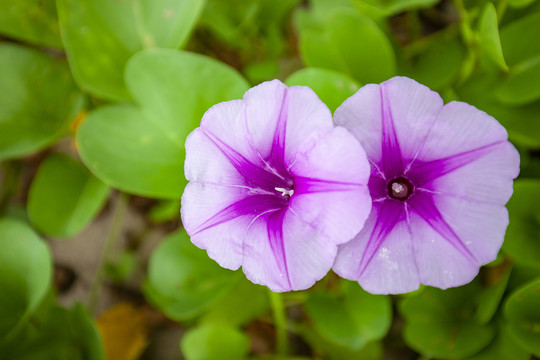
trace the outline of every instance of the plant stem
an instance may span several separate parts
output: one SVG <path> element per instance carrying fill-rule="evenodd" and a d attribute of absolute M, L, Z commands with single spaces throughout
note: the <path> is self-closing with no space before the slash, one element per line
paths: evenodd
<path fill-rule="evenodd" d="M 94 278 L 92 284 L 88 301 L 87 307 L 90 313 L 93 314 L 97 308 L 98 302 L 105 277 L 105 266 L 107 261 L 116 247 L 117 241 L 120 237 L 124 219 L 128 204 L 128 197 L 126 194 L 120 193 L 116 201 L 113 217 L 110 227 L 109 232 L 102 251 Z"/>
<path fill-rule="evenodd" d="M 288 351 L 288 343 L 287 322 L 285 310 L 282 297 L 280 293 L 276 293 L 269 290 L 268 292 L 273 313 L 274 320 L 274 324 L 276 329 L 276 354 L 281 357 L 286 355 Z"/>

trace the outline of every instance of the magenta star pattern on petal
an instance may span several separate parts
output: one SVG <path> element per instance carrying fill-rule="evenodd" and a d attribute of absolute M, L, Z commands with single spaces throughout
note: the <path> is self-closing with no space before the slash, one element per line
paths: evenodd
<path fill-rule="evenodd" d="M 186 142 L 185 174 L 189 182 L 182 197 L 181 215 L 184 226 L 194 244 L 207 250 L 209 256 L 225 268 L 236 269 L 241 266 L 247 277 L 253 282 L 265 285 L 274 291 L 300 290 L 311 286 L 328 272 L 334 262 L 338 245 L 352 239 L 361 229 L 372 207 L 368 184 L 371 167 L 358 140 L 344 128 L 334 126 L 330 112 L 311 89 L 304 87 L 287 87 L 275 79 L 255 87 L 245 94 L 243 99 L 217 104 L 206 112 L 199 127 L 190 134 Z"/>
<path fill-rule="evenodd" d="M 334 116 L 336 123 L 349 129 L 362 143 L 371 165 L 370 192 L 373 199 L 372 211 L 363 229 L 352 241 L 340 246 L 333 270 L 343 277 L 358 281 L 363 288 L 372 293 L 391 294 L 408 292 L 417 289 L 421 283 L 442 288 L 454 287 L 468 283 L 477 275 L 480 266 L 494 260 L 502 244 L 508 221 L 508 213 L 504 206 L 511 196 L 513 180 L 519 173 L 519 154 L 507 139 L 507 132 L 494 118 L 470 105 L 460 102 L 452 102 L 445 105 L 438 94 L 413 80 L 403 77 L 395 77 L 381 84 L 364 86 L 337 109 Z"/>

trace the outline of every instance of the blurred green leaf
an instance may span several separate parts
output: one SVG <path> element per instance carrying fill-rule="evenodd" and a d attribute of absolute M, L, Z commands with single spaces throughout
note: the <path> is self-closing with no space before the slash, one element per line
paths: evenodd
<path fill-rule="evenodd" d="M 517 290 L 508 298 L 505 309 L 505 314 L 509 322 L 510 328 L 515 340 L 528 351 L 532 353 L 536 356 L 540 356 L 540 278 L 538 278 Z"/>
<path fill-rule="evenodd" d="M 497 119 L 507 130 L 511 141 L 527 147 L 540 148 L 540 121 L 535 121 L 534 119 L 540 118 L 540 101 L 517 107 L 502 104 L 495 96 L 501 85 L 501 80 L 499 75 L 495 74 L 478 73 L 473 75 L 470 79 L 455 89 L 461 101 L 465 101 L 477 107 Z"/>
<path fill-rule="evenodd" d="M 50 284 L 52 271 L 51 256 L 46 245 L 30 227 L 19 221 L 4 217 L 0 222 L 0 269 L 0 344 L 9 336 L 13 336 L 33 312 L 44 297 Z"/>
<path fill-rule="evenodd" d="M 364 12 L 375 14 L 386 17 L 398 14 L 398 13 L 411 10 L 429 7 L 439 2 L 439 0 L 352 0 L 353 3 L 358 10 Z"/>
<path fill-rule="evenodd" d="M 501 324 L 499 328 L 499 333 L 487 347 L 479 353 L 467 359 L 468 360 L 530 360 L 530 355 L 518 345 L 511 334 L 508 326 Z"/>
<path fill-rule="evenodd" d="M 143 0 L 121 1 L 97 0 L 57 0 L 60 25 L 69 61 L 74 77 L 82 88 L 98 96 L 113 100 L 129 100 L 129 94 L 124 83 L 124 68 L 129 58 L 139 50 L 160 47 L 178 49 L 187 39 L 204 5 L 204 0 Z"/>
<path fill-rule="evenodd" d="M 325 359 L 338 360 L 378 360 L 382 358 L 383 351 L 382 342 L 371 342 L 366 344 L 361 349 L 353 350 L 347 346 L 343 346 L 329 340 L 311 327 L 304 324 L 299 324 L 297 328 L 298 333 L 306 340 L 308 344 L 318 351 L 323 353 L 326 355 Z"/>
<path fill-rule="evenodd" d="M 159 247 L 154 251 L 150 259 L 148 273 L 148 281 L 144 291 L 148 298 L 169 317 L 176 320 L 184 320 L 197 316 L 221 299 L 238 281 L 240 274 L 220 267 L 214 260 L 210 259 L 204 250 L 199 249 L 192 244 L 187 234 L 183 231 L 177 231 L 163 240 Z"/>
<path fill-rule="evenodd" d="M 475 317 L 475 309 L 480 291 L 477 281 L 462 287 L 443 290 L 427 287 L 422 291 L 403 300 L 400 309 L 406 320 L 404 331 L 405 342 L 412 348 L 427 357 L 459 359 L 474 355 L 487 346 L 495 335 L 495 330 L 492 325 L 479 323 Z"/>
<path fill-rule="evenodd" d="M 512 267 L 506 263 L 502 263 L 502 264 L 483 269 L 483 273 L 487 279 L 487 283 L 479 295 L 478 304 L 478 308 L 476 314 L 477 321 L 481 324 L 487 324 L 494 316 L 498 308 L 507 286 L 511 273 Z"/>
<path fill-rule="evenodd" d="M 329 108 L 333 112 L 349 97 L 353 95 L 361 86 L 348 76 L 335 71 L 317 68 L 306 68 L 297 71 L 289 76 L 285 82 L 288 86 L 293 86 L 297 85 L 304 86 L 309 86 Z"/>
<path fill-rule="evenodd" d="M 119 283 L 127 280 L 133 274 L 136 269 L 137 265 L 137 260 L 136 256 L 132 251 L 125 251 L 121 252 L 119 256 L 113 261 L 107 263 L 105 267 L 105 272 L 108 278 L 115 282 Z"/>
<path fill-rule="evenodd" d="M 222 63 L 201 55 L 176 50 L 159 49 L 140 52 L 131 59 L 126 68 L 126 83 L 137 105 L 126 104 L 103 107 L 91 113 L 79 128 L 77 135 L 77 143 L 82 160 L 96 176 L 109 185 L 127 192 L 150 197 L 179 199 L 186 183 L 183 172 L 185 153 L 184 145 L 187 135 L 198 126 L 204 112 L 213 105 L 219 102 L 240 98 L 249 87 L 245 80 L 236 72 Z"/>
<path fill-rule="evenodd" d="M 497 65 L 498 67 L 504 71 L 508 71 L 508 67 L 504 59 L 501 45 L 499 35 L 497 12 L 494 5 L 490 2 L 485 7 L 480 17 L 478 26 L 479 44 L 483 55 Z"/>
<path fill-rule="evenodd" d="M 505 59 L 510 68 L 535 57 L 540 56 L 540 42 L 535 40 L 540 37 L 540 26 L 538 25 L 540 21 L 540 13 L 532 13 L 503 26 L 500 31 L 500 39 Z"/>
<path fill-rule="evenodd" d="M 381 82 L 394 75 L 396 71 L 396 62 L 394 53 L 389 40 L 381 29 L 369 18 L 352 9 L 339 8 L 330 12 L 319 26 L 300 26 L 300 52 L 305 63 L 309 66 L 326 68 L 339 71 L 349 75 L 362 83 Z"/>
<path fill-rule="evenodd" d="M 520 8 L 528 6 L 538 0 L 508 0 L 508 4 L 513 7 Z"/>
<path fill-rule="evenodd" d="M 503 250 L 518 264 L 540 269 L 540 208 L 538 205 L 540 202 L 540 180 L 534 179 L 519 179 L 514 184 L 514 193 L 507 205 L 509 211 L 510 223 L 506 233 L 506 239 L 503 245 Z"/>
<path fill-rule="evenodd" d="M 0 3 L 0 33 L 4 34 L 10 37 L 35 44 L 58 48 L 62 48 L 62 44 L 58 22 L 56 9 L 55 0 L 2 0 Z"/>
<path fill-rule="evenodd" d="M 208 0 L 198 26 L 208 30 L 224 45 L 237 50 L 243 54 L 255 53 L 260 58 L 262 54 L 272 58 L 280 55 L 286 45 L 282 32 L 287 25 L 285 21 L 293 8 L 300 0 L 260 0 L 256 1 L 234 0 L 223 1 L 219 0 Z"/>
<path fill-rule="evenodd" d="M 426 47 L 415 56 L 411 67 L 406 67 L 401 70 L 404 74 L 433 89 L 441 89 L 450 84 L 458 75 L 462 64 L 465 58 L 466 50 L 462 43 L 457 38 L 445 36 L 433 40 L 427 43 Z"/>
<path fill-rule="evenodd" d="M 218 302 L 210 308 L 208 312 L 202 316 L 201 322 L 218 323 L 234 326 L 241 326 L 262 315 L 269 310 L 268 290 L 264 287 L 253 283 L 242 277 L 232 290 Z"/>
<path fill-rule="evenodd" d="M 170 200 L 166 199 L 160 201 L 154 206 L 150 210 L 148 216 L 150 220 L 156 223 L 161 223 L 167 221 L 180 219 L 180 200 Z"/>
<path fill-rule="evenodd" d="M 504 102 L 515 105 L 526 104 L 536 100 L 540 98 L 540 91 L 538 84 L 540 81 L 540 56 L 522 65 L 514 67 L 507 81 L 502 85 L 497 94 L 499 99 Z"/>
<path fill-rule="evenodd" d="M 341 299 L 327 293 L 313 293 L 305 304 L 305 311 L 311 319 L 316 330 L 325 338 L 339 345 L 347 347 L 352 350 L 361 350 L 368 342 L 383 338 L 390 328 L 392 313 L 390 298 L 382 295 L 372 295 L 362 290 L 357 283 L 347 282 L 345 286 L 345 293 Z"/>
<path fill-rule="evenodd" d="M 107 199 L 110 189 L 93 175 L 80 163 L 71 157 L 65 154 L 56 153 L 48 156 L 41 165 L 33 181 L 29 192 L 28 207 L 28 214 L 34 226 L 46 235 L 64 237 L 71 237 L 84 228 L 95 216 Z"/>
<path fill-rule="evenodd" d="M 245 334 L 232 327 L 228 327 L 223 325 L 210 325 L 206 324 L 191 330 L 185 334 L 181 341 L 181 349 L 183 354 L 187 360 L 219 360 L 228 359 L 241 360 L 246 358 L 249 350 L 249 339 Z"/>
<path fill-rule="evenodd" d="M 527 104 L 540 98 L 540 89 L 537 85 L 540 80 L 540 44 L 537 40 L 540 36 L 540 13 L 535 13 L 512 22 L 501 29 L 500 38 L 504 55 L 510 68 L 510 74 L 508 78 L 497 92 L 497 97 L 505 103 L 516 105 Z"/>
<path fill-rule="evenodd" d="M 68 310 L 49 302 L 37 311 L 22 333 L 6 348 L 0 348 L 5 359 L 30 360 L 105 360 L 100 337 L 94 322 L 84 308 L 79 304 Z"/>
<path fill-rule="evenodd" d="M 64 60 L 51 57 L 35 50 L 12 44 L 2 43 L 0 47 L 0 67 L 3 71 L 0 77 L 0 136 L 0 160 L 28 155 L 47 146 L 59 138 L 66 130 L 67 124 L 80 108 L 82 104 L 82 98 L 71 78 L 67 64 Z"/>

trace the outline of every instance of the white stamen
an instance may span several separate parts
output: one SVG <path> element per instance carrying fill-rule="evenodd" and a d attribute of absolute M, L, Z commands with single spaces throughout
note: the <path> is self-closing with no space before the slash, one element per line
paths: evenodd
<path fill-rule="evenodd" d="M 401 184 L 397 183 L 393 183 L 391 187 L 392 187 L 392 191 L 396 194 L 400 194 L 406 191 L 405 187 Z"/>
<path fill-rule="evenodd" d="M 294 191 L 293 189 L 289 190 L 285 189 L 286 188 L 275 187 L 275 190 L 282 193 L 281 196 L 289 195 L 290 198 L 294 193 Z"/>

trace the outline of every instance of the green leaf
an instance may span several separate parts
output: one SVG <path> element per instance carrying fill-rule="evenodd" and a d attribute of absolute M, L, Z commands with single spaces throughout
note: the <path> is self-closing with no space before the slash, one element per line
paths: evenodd
<path fill-rule="evenodd" d="M 535 268 L 540 269 L 540 209 L 538 205 L 540 201 L 540 180 L 534 179 L 519 179 L 514 184 L 514 193 L 507 206 L 509 210 L 510 223 L 506 233 L 506 239 L 503 245 L 503 250 L 518 264 Z"/>
<path fill-rule="evenodd" d="M 477 321 L 481 324 L 486 324 L 494 317 L 508 284 L 512 268 L 506 263 L 501 263 L 503 264 L 483 269 L 483 274 L 486 274 L 487 282 L 486 286 L 479 295 L 479 304 L 476 316 Z"/>
<path fill-rule="evenodd" d="M 514 339 L 508 326 L 501 324 L 499 327 L 499 332 L 492 342 L 483 350 L 479 353 L 467 359 L 468 360 L 530 360 L 530 355 L 518 345 Z"/>
<path fill-rule="evenodd" d="M 5 69 L 0 77 L 0 134 L 0 161 L 4 159 L 24 156 L 40 150 L 55 141 L 65 132 L 67 123 L 82 106 L 82 98 L 71 78 L 69 70 L 65 61 L 61 59 L 56 59 L 35 50 L 12 44 L 2 43 L 0 47 L 0 68 Z"/>
<path fill-rule="evenodd" d="M 32 317 L 32 321 L 28 322 L 23 332 L 17 337 L 5 348 L 0 348 L 2 355 L 7 355 L 6 359 L 33 360 L 104 360 L 104 356 L 101 339 L 93 320 L 79 303 L 69 310 L 56 305 L 51 302 L 55 300 L 51 297 L 51 301 L 40 308 Z"/>
<path fill-rule="evenodd" d="M 513 337 L 522 347 L 536 356 L 540 356 L 540 278 L 537 279 L 520 288 L 509 297 L 505 309 L 505 314 L 508 320 Z"/>
<path fill-rule="evenodd" d="M 522 8 L 528 6 L 538 0 L 508 0 L 508 4 L 512 7 L 518 8 Z"/>
<path fill-rule="evenodd" d="M 90 173 L 82 164 L 66 154 L 57 153 L 48 156 L 40 166 L 29 191 L 28 208 L 28 214 L 34 226 L 46 235 L 64 237 L 71 237 L 84 228 L 94 217 L 106 201 L 110 191 L 108 187 Z"/>
<path fill-rule="evenodd" d="M 245 334 L 233 328 L 222 325 L 204 325 L 193 329 L 186 333 L 181 341 L 181 349 L 186 360 L 215 360 L 230 359 L 239 360 L 246 359 L 249 349 L 249 339 Z"/>
<path fill-rule="evenodd" d="M 512 22 L 501 29 L 500 38 L 504 55 L 510 68 L 510 75 L 497 92 L 498 99 L 505 103 L 513 105 L 520 105 L 529 103 L 540 98 L 540 90 L 537 85 L 540 80 L 540 44 L 536 40 L 540 35 L 540 13 L 535 13 Z"/>
<path fill-rule="evenodd" d="M 108 277 L 113 281 L 119 283 L 126 281 L 129 277 L 133 275 L 137 267 L 137 260 L 136 255 L 132 252 L 127 250 L 120 253 L 114 261 L 108 262 L 105 266 L 105 272 Z"/>
<path fill-rule="evenodd" d="M 343 9 L 339 8 L 330 12 L 319 26 L 301 26 L 300 31 L 300 52 L 305 63 L 309 66 L 326 68 L 342 72 L 351 76 L 362 83 L 381 82 L 394 75 L 396 71 L 396 62 L 394 53 L 389 40 L 381 29 L 369 18 L 351 9 Z"/>
<path fill-rule="evenodd" d="M 479 44 L 483 54 L 500 68 L 504 71 L 508 71 L 508 67 L 504 59 L 501 45 L 499 35 L 497 12 L 494 5 L 490 2 L 485 7 L 480 17 L 478 26 Z"/>
<path fill-rule="evenodd" d="M 462 43 L 456 37 L 444 37 L 435 39 L 429 42 L 426 47 L 413 59 L 413 65 L 405 68 L 401 70 L 404 74 L 433 89 L 442 89 L 450 84 L 458 75 L 462 64 L 465 58 L 466 50 Z"/>
<path fill-rule="evenodd" d="M 62 44 L 58 22 L 56 9 L 55 0 L 2 0 L 0 3 L 0 32 L 7 36 L 34 44 L 47 46 L 55 48 L 62 48 Z"/>
<path fill-rule="evenodd" d="M 540 148 L 540 121 L 530 121 L 540 117 L 540 101 L 517 107 L 505 106 L 494 96 L 501 85 L 501 81 L 499 76 L 495 74 L 481 74 L 475 74 L 466 82 L 460 85 L 456 90 L 461 100 L 469 103 L 488 113 L 499 121 L 508 130 L 510 141 L 527 147 Z"/>
<path fill-rule="evenodd" d="M 19 221 L 4 217 L 0 222 L 0 272 L 0 320 L 0 344 L 9 336 L 13 335 L 17 330 L 32 313 L 44 297 L 51 282 L 52 267 L 50 254 L 46 245 L 31 228 Z"/>
<path fill-rule="evenodd" d="M 382 358 L 383 348 L 381 342 L 372 342 L 368 343 L 359 350 L 353 350 L 348 347 L 337 344 L 324 337 L 313 328 L 304 324 L 298 324 L 297 329 L 298 333 L 303 337 L 310 346 L 322 353 L 326 354 L 328 359 L 335 360 L 378 360 Z M 276 360 L 280 360 L 278 357 Z"/>
<path fill-rule="evenodd" d="M 440 0 L 352 0 L 353 3 L 359 11 L 378 14 L 380 16 L 388 17 L 409 10 L 425 8 L 435 5 Z"/>
<path fill-rule="evenodd" d="M 427 357 L 461 359 L 475 354 L 487 346 L 496 334 L 492 325 L 479 324 L 475 317 L 476 298 L 479 293 L 479 284 L 475 281 L 465 286 L 446 290 L 427 287 L 420 292 L 405 299 L 401 304 L 400 310 L 406 321 L 404 332 L 405 342 L 412 348 Z"/>
<path fill-rule="evenodd" d="M 520 18 L 502 27 L 500 33 L 500 39 L 505 59 L 510 68 L 530 59 L 540 55 L 540 44 L 537 40 L 540 36 L 540 26 L 538 26 L 540 19 L 540 13 L 534 13 Z"/>
<path fill-rule="evenodd" d="M 154 206 L 150 210 L 148 216 L 151 221 L 156 223 L 160 223 L 172 220 L 176 220 L 180 219 L 180 200 L 161 200 Z"/>
<path fill-rule="evenodd" d="M 353 95 L 361 86 L 347 75 L 331 70 L 316 68 L 306 68 L 297 71 L 289 76 L 285 82 L 288 86 L 300 85 L 301 86 L 308 86 L 314 90 L 319 97 L 329 108 L 333 112 L 349 97 Z"/>
<path fill-rule="evenodd" d="M 498 98 L 503 102 L 514 105 L 520 105 L 529 103 L 536 100 L 540 99 L 540 88 L 537 86 L 540 81 L 540 55 L 526 63 L 513 68 L 508 79 L 501 87 L 497 93 Z"/>
<path fill-rule="evenodd" d="M 391 303 L 389 297 L 380 295 L 372 295 L 362 290 L 356 283 L 348 282 L 345 288 L 345 293 L 341 299 L 327 293 L 313 293 L 305 304 L 305 311 L 311 319 L 316 330 L 326 339 L 336 344 L 347 347 L 352 350 L 360 350 L 370 341 L 382 339 L 388 331 L 390 327 L 392 316 Z"/>
<path fill-rule="evenodd" d="M 221 268 L 214 260 L 210 259 L 204 250 L 199 249 L 192 244 L 187 234 L 183 231 L 178 231 L 163 240 L 159 247 L 154 251 L 149 262 L 148 277 L 145 293 L 155 305 L 159 307 L 166 315 L 176 320 L 182 320 L 194 317 L 202 313 L 219 300 L 237 283 L 240 273 Z"/>
<path fill-rule="evenodd" d="M 68 57 L 75 79 L 82 88 L 98 96 L 113 100 L 128 100 L 129 96 L 123 78 L 124 68 L 129 58 L 139 50 L 158 47 L 171 48 L 179 48 L 186 40 L 196 22 L 204 4 L 204 0 L 142 0 L 120 1 L 98 0 L 57 0 L 60 25 Z"/>
<path fill-rule="evenodd" d="M 184 145 L 187 135 L 198 126 L 205 111 L 213 105 L 223 101 L 240 98 L 249 86 L 237 72 L 216 60 L 197 54 L 175 50 L 159 49 L 140 52 L 131 59 L 126 68 L 126 83 L 137 105 L 123 104 L 101 108 L 91 113 L 79 128 L 77 135 L 77 144 L 82 160 L 95 175 L 111 186 L 127 192 L 149 197 L 179 199 L 186 183 L 183 172 L 185 153 Z"/>
<path fill-rule="evenodd" d="M 241 326 L 262 315 L 267 312 L 269 307 L 268 294 L 266 287 L 254 284 L 242 277 L 236 286 L 224 297 L 210 309 L 207 313 L 202 316 L 201 321 L 205 323 L 217 323 L 235 326 Z"/>

